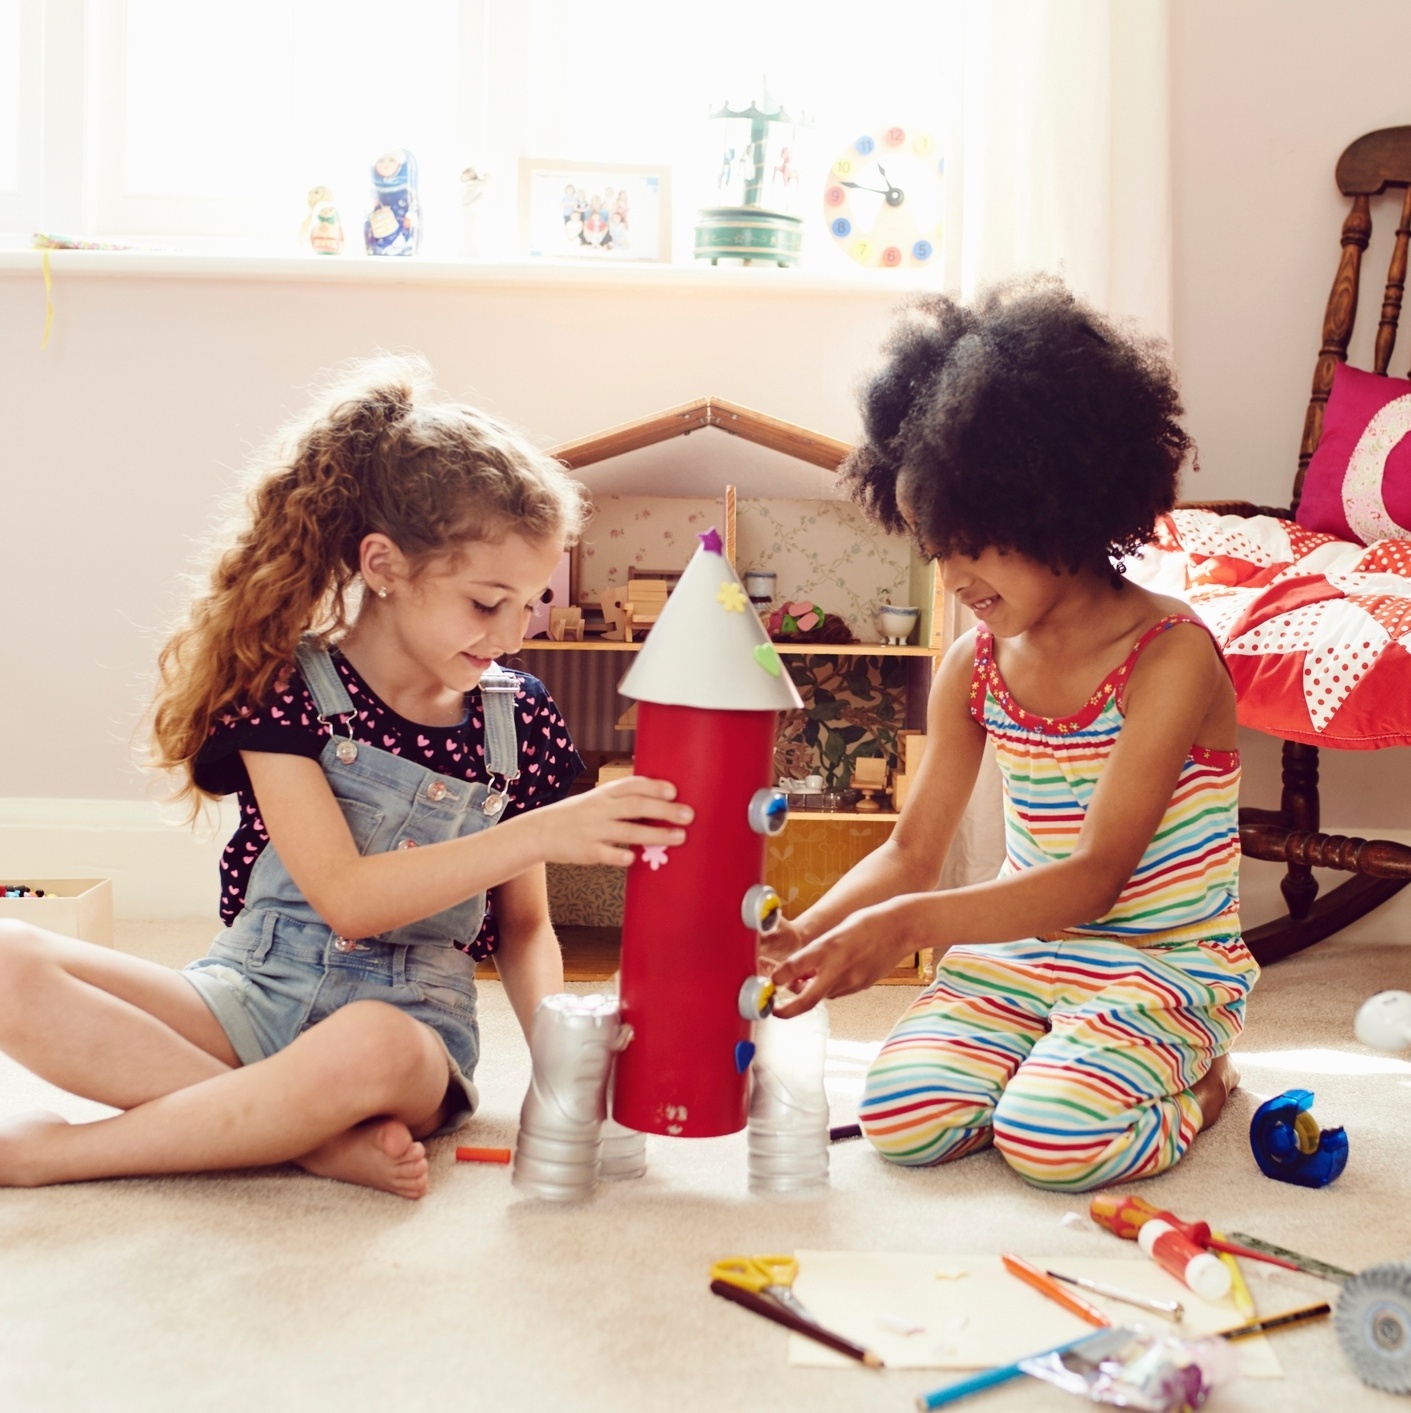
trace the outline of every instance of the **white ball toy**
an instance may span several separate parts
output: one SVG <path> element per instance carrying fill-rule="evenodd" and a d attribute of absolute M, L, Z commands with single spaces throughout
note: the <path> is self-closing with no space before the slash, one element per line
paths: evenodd
<path fill-rule="evenodd" d="M 1389 1051 L 1411 1046 L 1411 991 L 1389 990 L 1374 995 L 1361 1006 L 1355 1020 L 1355 1035 L 1360 1042 L 1372 1048 Z"/>

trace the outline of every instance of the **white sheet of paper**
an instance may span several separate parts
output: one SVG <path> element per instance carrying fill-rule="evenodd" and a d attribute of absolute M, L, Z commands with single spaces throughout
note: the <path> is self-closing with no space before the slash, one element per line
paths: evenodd
<path fill-rule="evenodd" d="M 1007 1272 L 997 1256 L 962 1256 L 907 1253 L 798 1250 L 800 1270 L 794 1292 L 820 1324 L 875 1351 L 890 1368 L 978 1369 L 1002 1365 L 1081 1337 L 1094 1328 Z M 1100 1281 L 1133 1293 L 1182 1303 L 1186 1314 L 1180 1324 L 1076 1287 L 1073 1292 L 1108 1313 L 1117 1325 L 1143 1324 L 1148 1329 L 1193 1338 L 1243 1323 L 1233 1300 L 1206 1302 L 1146 1258 L 1039 1257 L 1025 1251 L 1030 1264 Z M 1258 1336 L 1235 1342 L 1243 1377 L 1283 1378 L 1283 1371 L 1267 1339 Z M 856 1362 L 799 1334 L 789 1335 L 790 1365 L 854 1367 Z M 898 1333 L 898 1319 L 923 1326 L 921 1334 Z"/>

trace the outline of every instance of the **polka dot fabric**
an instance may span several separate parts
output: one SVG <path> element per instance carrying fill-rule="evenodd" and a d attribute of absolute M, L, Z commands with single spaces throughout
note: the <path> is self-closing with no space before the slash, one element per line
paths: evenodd
<path fill-rule="evenodd" d="M 194 770 L 197 785 L 215 795 L 236 794 L 241 822 L 221 857 L 221 917 L 228 925 L 241 911 L 251 870 L 269 840 L 239 751 L 263 751 L 319 758 L 333 728 L 319 721 L 313 698 L 298 671 L 292 668 L 276 684 L 270 700 L 260 707 L 228 710 L 215 721 Z M 357 711 L 350 730 L 354 740 L 411 759 L 441 774 L 478 783 L 489 780 L 484 762 L 484 723 L 478 690 L 467 694 L 467 715 L 459 725 L 434 727 L 411 722 L 384 704 L 336 649 L 331 657 Z M 544 685 L 532 676 L 517 673 L 516 715 L 521 773 L 511 784 L 504 818 L 562 799 L 584 768 L 563 718 Z M 497 944 L 491 889 L 490 908 L 479 936 L 456 944 L 479 961 L 492 954 Z M 338 735 L 348 730 L 340 719 Z"/>
<path fill-rule="evenodd" d="M 1380 540 L 1365 546 L 1272 517 L 1219 516 L 1207 511 L 1177 510 L 1161 519 L 1151 546 L 1129 572 L 1130 578 L 1164 592 L 1183 583 L 1185 598 L 1209 626 L 1225 654 L 1238 692 L 1240 723 L 1286 739 L 1352 750 L 1411 745 L 1411 540 Z"/>

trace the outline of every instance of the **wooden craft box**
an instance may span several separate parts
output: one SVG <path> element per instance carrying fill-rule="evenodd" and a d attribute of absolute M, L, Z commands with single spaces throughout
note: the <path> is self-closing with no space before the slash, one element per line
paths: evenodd
<path fill-rule="evenodd" d="M 0 897 L 0 917 L 18 919 L 53 932 L 110 947 L 114 940 L 112 881 L 106 878 L 38 879 L 29 877 L 21 879 L 0 879 L 0 888 L 23 886 L 43 890 L 45 897 Z"/>

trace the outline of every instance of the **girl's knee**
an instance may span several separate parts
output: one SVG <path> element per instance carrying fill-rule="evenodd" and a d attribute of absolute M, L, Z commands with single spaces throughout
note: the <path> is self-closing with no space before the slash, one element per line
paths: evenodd
<path fill-rule="evenodd" d="M 59 953 L 52 934 L 15 919 L 0 919 L 0 1007 L 8 999 L 21 1004 L 32 994 L 32 987 L 45 969 L 56 966 Z"/>
<path fill-rule="evenodd" d="M 870 1071 L 859 1108 L 859 1121 L 863 1135 L 886 1160 L 905 1166 L 929 1166 L 958 1157 L 988 1143 L 991 1105 L 987 1097 L 945 1082 L 944 1075 L 929 1076 L 913 1073 L 903 1077 L 878 1073 L 875 1067 Z"/>
<path fill-rule="evenodd" d="M 359 1000 L 342 1007 L 318 1026 L 330 1048 L 330 1059 L 345 1081 L 350 1072 L 378 1096 L 385 1097 L 388 1110 L 400 1106 L 409 1090 L 416 1088 L 431 1074 L 443 1080 L 447 1065 L 437 1037 L 424 1025 L 395 1006 L 380 1001 Z"/>

